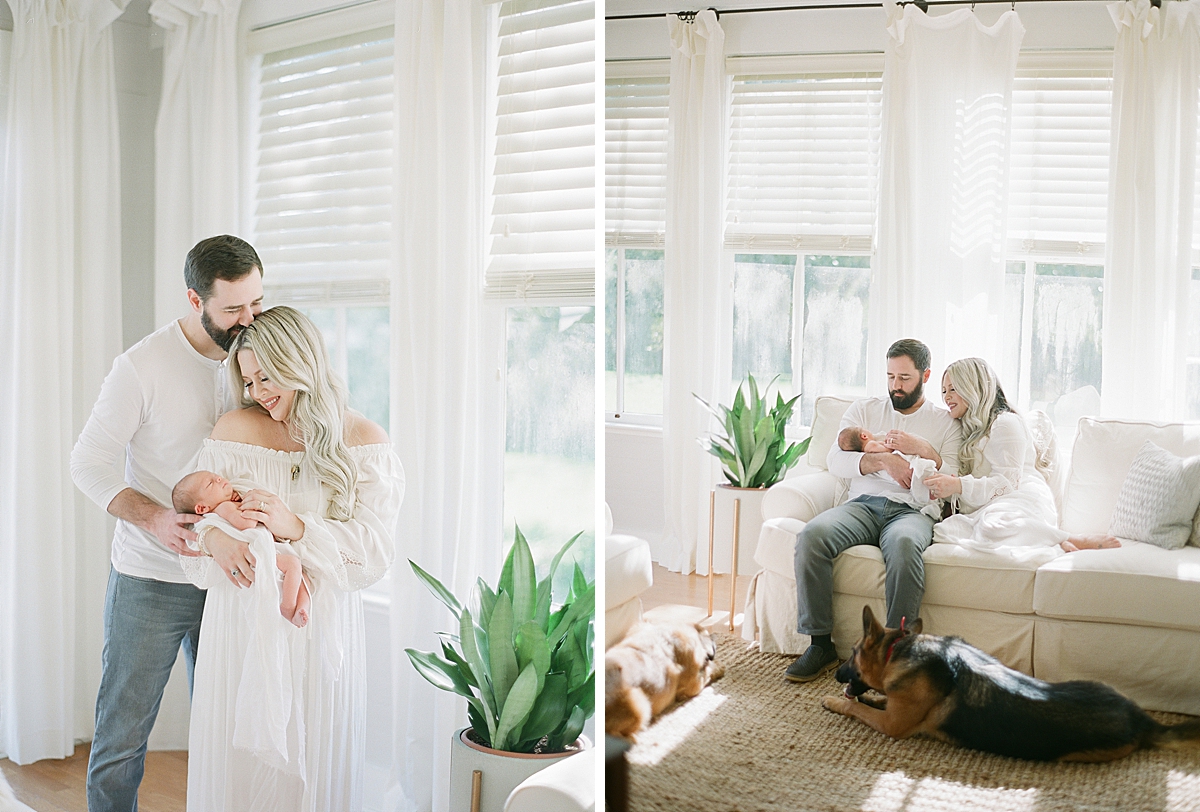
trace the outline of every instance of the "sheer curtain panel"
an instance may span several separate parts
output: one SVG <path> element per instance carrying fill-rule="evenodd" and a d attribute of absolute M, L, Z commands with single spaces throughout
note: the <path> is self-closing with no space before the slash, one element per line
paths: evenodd
<path fill-rule="evenodd" d="M 867 377 L 873 392 L 883 387 L 886 348 L 895 340 L 911 336 L 923 340 L 932 350 L 931 392 L 939 393 L 941 371 L 950 361 L 967 356 L 982 356 L 998 364 L 1003 330 L 1004 248 L 1012 87 L 1023 29 L 1015 11 L 1005 11 L 994 25 L 985 28 L 969 8 L 930 18 L 912 4 L 901 7 L 887 0 L 889 38 L 885 52 L 878 243 L 871 295 Z"/>
<path fill-rule="evenodd" d="M 451 735 L 466 724 L 466 700 L 434 688 L 414 670 L 403 649 L 439 650 L 435 631 L 455 629 L 451 615 L 416 579 L 405 559 L 416 562 L 464 599 L 479 576 L 493 584 L 501 566 L 504 417 L 502 394 L 503 310 L 483 302 L 484 208 L 483 186 L 486 10 L 480 3 L 454 0 L 418 0 L 397 4 L 395 36 L 397 136 L 396 147 L 397 262 L 392 282 L 392 437 L 406 470 L 407 490 L 399 521 L 392 605 L 395 781 L 385 809 L 447 811 Z"/>
<path fill-rule="evenodd" d="M 722 240 L 724 217 L 724 162 L 728 84 L 724 62 L 724 34 L 712 10 L 698 11 L 693 22 L 685 22 L 675 15 L 667 15 L 671 46 L 669 106 L 664 298 L 664 414 L 663 427 L 665 510 L 664 549 L 671 557 L 661 562 L 670 569 L 687 573 L 697 569 L 697 558 L 707 573 L 707 557 L 697 555 L 697 546 L 706 540 L 708 493 L 719 475 L 718 468 L 696 440 L 709 429 L 709 413 L 693 398 L 693 392 L 711 403 L 727 402 L 731 350 L 727 338 L 732 328 L 732 297 L 730 272 L 722 264 Z"/>
<path fill-rule="evenodd" d="M 0 400 L 0 650 L 0 751 L 19 764 L 72 755 L 75 739 L 91 737 L 91 710 L 99 677 L 76 663 L 99 657 L 100 614 L 107 572 L 104 553 L 109 535 L 108 517 L 74 489 L 68 470 L 68 455 L 121 343 L 119 143 L 111 26 L 128 0 L 76 0 L 58 3 L 13 0 L 12 63 L 21 67 L 10 75 L 5 186 L 0 215 L 0 334 L 6 347 L 0 365 L 5 384 Z"/>
<path fill-rule="evenodd" d="M 163 58 L 162 93 L 155 134 L 155 324 L 160 326 L 187 313 L 182 272 L 184 258 L 196 241 L 213 235 L 241 233 L 239 209 L 241 164 L 239 110 L 237 27 L 241 0 L 153 0 L 149 12 L 157 24 L 166 30 Z"/>
<path fill-rule="evenodd" d="M 1197 134 L 1197 102 L 1200 73 L 1200 28 L 1196 7 L 1190 3 L 1166 3 L 1155 9 L 1148 0 L 1134 0 L 1108 6 L 1119 32 L 1114 54 L 1112 121 L 1113 136 L 1104 299 L 1102 408 L 1106 415 L 1164 420 L 1181 418 L 1185 394 L 1185 374 Z"/>

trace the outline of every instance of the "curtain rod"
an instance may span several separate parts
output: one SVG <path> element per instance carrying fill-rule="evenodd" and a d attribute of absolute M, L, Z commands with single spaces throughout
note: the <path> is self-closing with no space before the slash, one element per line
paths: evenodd
<path fill-rule="evenodd" d="M 883 8 L 883 2 L 867 2 L 865 3 L 842 3 L 814 4 L 722 10 L 713 9 L 719 19 L 721 15 L 783 11 L 860 8 Z M 912 4 L 924 11 L 930 6 L 990 4 L 995 3 L 1011 4 L 1015 7 L 1016 0 L 902 0 L 897 4 L 901 6 Z M 650 13 L 606 16 L 605 20 L 655 19 L 667 16 L 668 13 Z M 1052 2 L 1096 2 L 1100 0 L 1018 0 L 1023 3 Z M 695 18 L 695 10 L 675 13 L 685 20 Z M 1161 6 L 1161 0 L 1150 0 L 1155 7 Z"/>

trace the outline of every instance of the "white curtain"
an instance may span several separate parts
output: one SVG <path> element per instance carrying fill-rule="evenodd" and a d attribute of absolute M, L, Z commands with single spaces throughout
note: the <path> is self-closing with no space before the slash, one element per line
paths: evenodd
<path fill-rule="evenodd" d="M 240 149 L 238 66 L 242 63 L 237 45 L 237 26 L 241 0 L 153 0 L 149 12 L 157 24 L 166 30 L 163 58 L 162 92 L 155 133 L 155 324 L 159 326 L 188 313 L 182 270 L 186 254 L 197 241 L 217 234 L 240 234 Z"/>
<path fill-rule="evenodd" d="M 719 467 L 696 441 L 709 430 L 709 415 L 693 396 L 693 392 L 711 403 L 727 403 L 730 394 L 732 315 L 732 273 L 722 259 L 726 114 L 729 90 L 724 63 L 724 34 L 712 10 L 703 10 L 689 24 L 673 14 L 667 16 L 671 43 L 670 92 L 669 96 L 664 301 L 664 418 L 663 423 L 665 522 L 663 545 L 655 554 L 668 569 L 688 573 L 696 569 L 697 559 L 707 572 L 707 556 L 696 556 L 699 545 L 707 545 L 708 493 L 719 476 Z"/>
<path fill-rule="evenodd" d="M 1103 324 L 1103 411 L 1106 415 L 1164 420 L 1181 418 L 1185 398 L 1188 290 L 1191 279 L 1198 85 L 1200 78 L 1200 10 L 1192 3 L 1164 3 L 1160 10 L 1146 0 L 1134 0 L 1108 6 L 1119 32 L 1114 54 L 1112 139 Z"/>
<path fill-rule="evenodd" d="M 90 737 L 92 705 L 98 680 L 93 669 L 76 670 L 77 659 L 99 658 L 100 613 L 107 574 L 108 517 L 74 489 L 69 473 L 68 456 L 121 342 L 121 241 L 118 125 L 111 25 L 129 0 L 71 0 L 57 3 L 11 0 L 14 22 L 5 163 L 6 184 L 0 223 L 0 363 L 0 553 L 0 750 L 18 764 L 71 755 L 76 737 Z"/>
<path fill-rule="evenodd" d="M 879 218 L 869 317 L 868 386 L 882 392 L 886 349 L 896 339 L 911 337 L 923 340 L 932 350 L 931 395 L 939 399 L 941 371 L 951 360 L 980 355 L 1000 367 L 1003 331 L 1004 250 L 1012 87 L 1023 28 L 1015 11 L 1005 11 L 994 25 L 985 28 L 969 8 L 931 18 L 910 3 L 902 8 L 887 0 L 888 38 L 885 53 Z"/>
<path fill-rule="evenodd" d="M 440 650 L 435 631 L 456 629 L 454 618 L 414 577 L 406 559 L 413 560 L 465 600 L 478 576 L 493 584 L 500 570 L 504 428 L 501 363 L 504 354 L 503 309 L 483 302 L 484 103 L 486 54 L 485 9 L 480 3 L 457 0 L 417 0 L 397 4 L 395 37 L 397 101 L 397 262 L 392 286 L 393 440 L 406 470 L 407 488 L 397 535 L 397 563 L 393 570 L 392 628 L 395 720 L 393 785 L 385 809 L 442 812 L 448 807 L 450 737 L 466 723 L 466 700 L 435 688 L 416 673 L 403 649 Z"/>

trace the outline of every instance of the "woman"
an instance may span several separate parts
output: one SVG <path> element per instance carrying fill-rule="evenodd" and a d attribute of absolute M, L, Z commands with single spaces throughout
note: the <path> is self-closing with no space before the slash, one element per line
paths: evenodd
<path fill-rule="evenodd" d="M 230 351 L 230 378 L 242 389 L 241 408 L 221 417 L 201 453 L 198 466 L 222 475 L 244 493 L 242 515 L 258 520 L 279 544 L 264 537 L 251 545 L 204 523 L 197 525 L 200 549 L 211 557 L 183 559 L 193 581 L 208 590 L 195 673 L 189 748 L 188 808 L 208 812 L 227 810 L 361 810 L 364 757 L 364 636 L 360 590 L 383 577 L 394 556 L 392 533 L 403 491 L 403 474 L 383 428 L 346 408 L 344 390 L 331 372 L 319 330 L 300 312 L 282 305 L 264 312 L 239 334 Z M 293 627 L 278 614 L 274 554 L 297 554 L 313 587 L 311 618 L 304 630 Z"/>
<path fill-rule="evenodd" d="M 958 513 L 935 525 L 933 540 L 981 549 L 1059 546 L 1064 551 L 1121 546 L 1113 536 L 1073 536 L 1059 529 L 1054 499 L 1042 473 L 1036 468 L 1036 450 L 1026 423 L 1011 408 L 992 368 L 981 358 L 967 358 L 953 362 L 943 375 L 942 395 L 951 416 L 961 421 L 962 441 L 959 452 L 959 477 L 935 473 L 924 478 L 933 498 L 957 497 Z"/>

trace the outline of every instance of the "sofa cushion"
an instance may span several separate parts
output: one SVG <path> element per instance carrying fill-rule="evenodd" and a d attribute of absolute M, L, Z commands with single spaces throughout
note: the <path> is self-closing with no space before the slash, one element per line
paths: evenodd
<path fill-rule="evenodd" d="M 1200 498 L 1200 456 L 1182 459 L 1147 440 L 1133 461 L 1120 491 L 1114 510 L 1109 532 L 1116 537 L 1150 543 L 1168 550 L 1177 549 L 1187 544 Z"/>
<path fill-rule="evenodd" d="M 820 396 L 815 400 L 811 440 L 806 456 L 809 466 L 827 471 L 827 456 L 836 438 L 843 415 L 854 400 L 830 396 Z"/>
<path fill-rule="evenodd" d="M 649 545 L 646 541 L 636 537 L 620 534 L 607 536 L 605 540 L 605 609 L 612 609 L 639 595 L 653 584 L 653 576 L 651 557 Z"/>
<path fill-rule="evenodd" d="M 1191 457 L 1200 454 L 1200 424 L 1166 424 L 1086 417 L 1080 419 L 1062 504 L 1062 528 L 1072 534 L 1100 534 L 1108 532 L 1118 495 L 1133 460 L 1147 440 L 1179 456 Z M 1196 517 L 1194 521 L 1190 544 L 1200 544 L 1200 525 Z"/>
<path fill-rule="evenodd" d="M 933 544 L 924 553 L 926 576 L 925 603 L 1017 614 L 1033 614 L 1035 574 L 1040 565 L 1055 558 L 1058 548 L 1047 548 L 1022 561 L 991 552 L 976 551 L 951 544 Z M 839 593 L 881 599 L 885 597 L 884 570 L 881 550 L 873 545 L 859 545 L 846 550 L 835 560 L 834 573 L 835 590 Z M 793 580 L 795 540 L 805 523 L 794 519 L 780 518 L 764 523 L 755 559 L 764 569 Z"/>
<path fill-rule="evenodd" d="M 1149 544 L 1130 541 L 1115 549 L 1081 551 L 1062 556 L 1046 564 L 1038 571 L 1034 591 L 1034 608 L 1039 616 L 1066 619 L 1166 627 L 1200 631 L 1200 549 L 1192 547 L 1169 551 Z"/>

